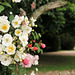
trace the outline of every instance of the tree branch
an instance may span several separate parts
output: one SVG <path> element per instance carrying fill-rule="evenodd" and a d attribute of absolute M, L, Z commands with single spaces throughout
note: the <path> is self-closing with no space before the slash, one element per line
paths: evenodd
<path fill-rule="evenodd" d="M 31 17 L 35 18 L 33 19 L 38 19 L 39 16 L 45 12 L 49 10 L 57 8 L 63 6 L 67 4 L 67 1 L 63 2 L 64 1 L 54 1 L 56 2 L 51 2 L 40 7 L 34 11 Z"/>

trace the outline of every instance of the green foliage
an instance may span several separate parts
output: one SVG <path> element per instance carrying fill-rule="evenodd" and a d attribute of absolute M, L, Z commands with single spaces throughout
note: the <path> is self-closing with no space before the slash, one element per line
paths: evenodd
<path fill-rule="evenodd" d="M 39 39 L 41 36 L 41 34 L 36 32 L 37 31 L 33 32 L 32 31 L 32 36 L 34 37 L 31 37 L 35 40 L 39 40 Z"/>
<path fill-rule="evenodd" d="M 38 22 L 41 22 L 37 24 L 39 25 L 41 31 L 42 31 L 43 34 L 50 32 L 51 33 L 57 33 L 58 34 L 61 30 L 62 32 L 62 28 L 64 28 L 66 20 L 64 15 L 64 11 L 66 11 L 66 8 L 57 8 L 59 9 L 52 10 L 45 13 L 38 19 Z M 63 11 L 63 12 L 62 13 L 62 11 Z M 42 19 L 42 20 L 41 21 L 41 19 Z"/>
<path fill-rule="evenodd" d="M 69 0 L 69 2 L 74 3 L 75 3 L 75 0 Z"/>
<path fill-rule="evenodd" d="M 16 73 L 20 75 L 24 75 L 26 72 L 26 68 L 24 68 L 21 66 L 17 64 L 13 64 L 15 65 L 11 65 L 8 67 L 10 70 L 11 75 L 16 75 Z"/>
<path fill-rule="evenodd" d="M 39 43 L 39 46 L 36 42 L 35 45 L 38 49 L 37 52 L 43 54 L 43 50 L 39 47 L 41 46 Z"/>
<path fill-rule="evenodd" d="M 0 1 L 0 5 L 1 4 L 3 5 L 11 8 L 11 5 L 7 2 L 2 2 L 2 4 Z"/>
<path fill-rule="evenodd" d="M 75 32 L 75 4 L 74 3 L 70 3 L 69 1 L 66 11 L 64 13 L 66 21 L 65 26 L 64 24 L 64 28 L 62 28 L 62 33 L 67 33 L 68 32 L 73 36 L 75 36 L 74 34 Z"/>
<path fill-rule="evenodd" d="M 0 13 L 4 10 L 4 6 L 0 5 Z"/>
<path fill-rule="evenodd" d="M 39 31 L 42 32 L 43 37 L 47 38 L 48 38 L 52 37 L 46 33 L 54 34 L 52 36 L 56 35 L 57 36 L 61 36 L 63 34 L 68 33 L 66 32 L 70 33 L 70 34 L 73 38 L 75 35 L 75 5 L 74 1 L 72 2 L 73 1 L 69 2 L 68 2 L 66 6 L 60 8 L 54 9 L 44 13 L 41 17 L 39 17 L 38 21 L 39 23 L 38 24 L 40 28 Z M 52 46 L 51 47 L 50 42 L 45 42 L 48 40 L 44 41 L 47 45 L 46 49 L 50 50 L 50 49 Z M 42 39 L 45 40 L 44 38 Z M 48 35 L 45 35 L 46 34 Z"/>
<path fill-rule="evenodd" d="M 32 41 L 32 37 L 34 41 L 35 40 L 37 41 L 41 38 L 41 34 L 36 32 L 37 31 L 35 31 L 30 34 L 32 35 L 31 39 Z M 37 53 L 39 53 L 43 54 L 43 50 L 41 48 L 41 42 L 43 41 L 41 41 L 37 43 L 34 43 L 34 46 L 38 48 Z M 31 43 L 32 43 L 33 42 L 31 42 Z"/>
<path fill-rule="evenodd" d="M 4 6 L 12 8 L 11 7 L 11 5 L 7 2 L 0 2 L 0 14 L 4 9 L 5 11 L 5 7 Z"/>

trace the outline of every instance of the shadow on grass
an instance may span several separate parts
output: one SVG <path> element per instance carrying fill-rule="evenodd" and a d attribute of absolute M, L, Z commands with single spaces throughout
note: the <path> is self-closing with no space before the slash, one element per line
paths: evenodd
<path fill-rule="evenodd" d="M 39 71 L 48 71 L 57 70 L 61 71 L 62 70 L 66 70 L 75 69 L 75 56 L 57 56 L 45 55 L 41 55 L 40 57 L 40 61 L 38 62 L 40 62 L 38 67 L 39 69 Z"/>

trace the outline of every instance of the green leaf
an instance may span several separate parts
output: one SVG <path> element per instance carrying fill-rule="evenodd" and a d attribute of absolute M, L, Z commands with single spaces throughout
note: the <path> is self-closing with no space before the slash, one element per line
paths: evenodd
<path fill-rule="evenodd" d="M 34 36 L 34 40 L 36 40 L 36 36 Z"/>
<path fill-rule="evenodd" d="M 33 37 L 34 35 L 34 33 L 32 32 Z"/>
<path fill-rule="evenodd" d="M 40 48 L 39 46 L 37 51 L 38 51 L 39 54 L 40 52 Z"/>
<path fill-rule="evenodd" d="M 39 44 L 35 43 L 35 46 L 38 47 L 38 45 Z"/>
<path fill-rule="evenodd" d="M 36 37 L 37 41 L 39 38 L 39 36 L 37 34 Z"/>
<path fill-rule="evenodd" d="M 10 7 L 11 8 L 12 8 L 10 4 L 6 2 L 4 2 L 0 4 Z"/>
<path fill-rule="evenodd" d="M 41 54 L 43 54 L 43 50 L 41 48 Z"/>
<path fill-rule="evenodd" d="M 0 5 L 0 13 L 4 10 L 4 6 Z"/>
<path fill-rule="evenodd" d="M 14 18 L 14 15 L 10 15 L 9 18 L 9 19 L 11 23 Z"/>
<path fill-rule="evenodd" d="M 39 34 L 38 34 L 40 38 L 41 36 L 40 32 Z"/>

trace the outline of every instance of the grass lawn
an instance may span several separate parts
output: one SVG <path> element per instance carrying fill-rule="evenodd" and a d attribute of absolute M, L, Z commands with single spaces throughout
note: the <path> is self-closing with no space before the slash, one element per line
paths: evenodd
<path fill-rule="evenodd" d="M 44 72 L 42 71 L 46 71 L 59 70 L 59 71 L 66 70 L 75 69 L 75 56 L 55 56 L 45 55 L 41 55 L 40 57 L 39 66 L 36 66 L 40 69 L 38 70 Z"/>

